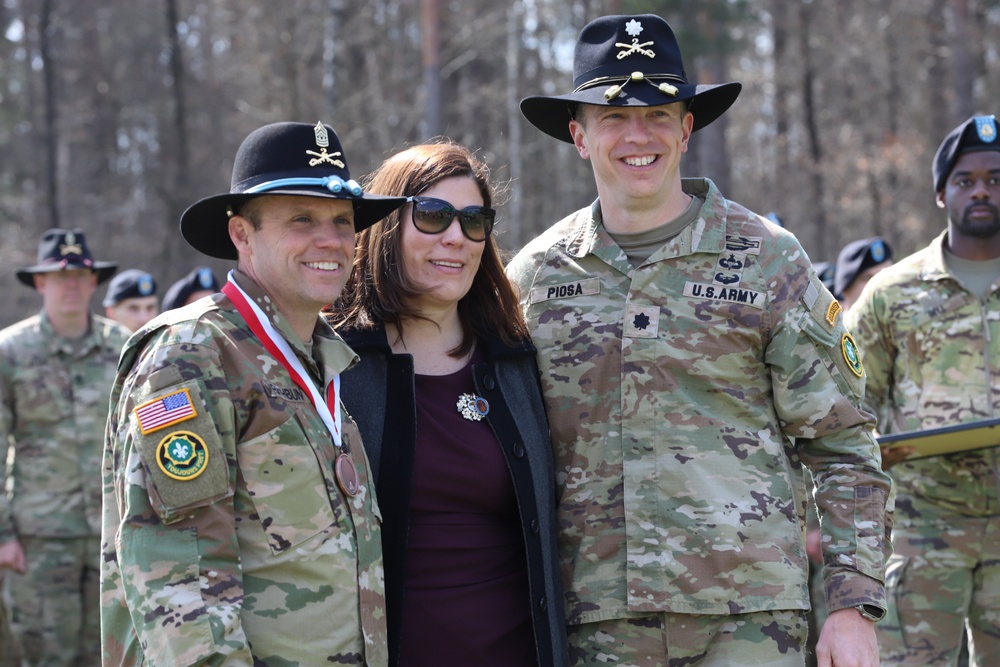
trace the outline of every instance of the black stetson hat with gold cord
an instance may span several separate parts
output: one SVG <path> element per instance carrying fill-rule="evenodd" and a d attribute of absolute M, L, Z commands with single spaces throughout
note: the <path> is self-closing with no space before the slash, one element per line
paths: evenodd
<path fill-rule="evenodd" d="M 697 131 L 717 119 L 734 103 L 743 85 L 737 82 L 712 85 L 697 85 L 689 82 L 685 73 L 679 46 L 672 30 L 665 20 L 655 14 L 607 16 L 596 19 L 583 28 L 576 45 L 574 57 L 574 92 L 558 96 L 532 96 L 521 100 L 520 107 L 525 118 L 544 133 L 571 144 L 573 140 L 568 125 L 579 103 L 606 106 L 654 106 L 687 101 L 694 118 L 692 130 Z"/>
<path fill-rule="evenodd" d="M 91 270 L 96 273 L 99 285 L 111 278 L 117 268 L 117 263 L 94 260 L 86 243 L 84 232 L 79 229 L 69 230 L 53 228 L 43 233 L 38 245 L 37 261 L 35 265 L 16 270 L 16 276 L 20 282 L 30 287 L 35 288 L 33 275 L 68 270 Z"/>
<path fill-rule="evenodd" d="M 350 200 L 354 205 L 355 231 L 362 231 L 404 204 L 405 197 L 388 197 L 365 193 L 357 182 L 351 179 L 346 158 L 336 133 L 329 125 L 287 122 L 265 125 L 251 133 L 241 144 L 234 162 L 230 192 L 205 198 L 192 205 L 183 213 L 180 223 L 181 234 L 192 247 L 209 256 L 224 259 L 238 259 L 237 252 L 229 236 L 228 220 L 236 207 L 252 198 L 264 195 L 286 195 L 309 196 Z"/>

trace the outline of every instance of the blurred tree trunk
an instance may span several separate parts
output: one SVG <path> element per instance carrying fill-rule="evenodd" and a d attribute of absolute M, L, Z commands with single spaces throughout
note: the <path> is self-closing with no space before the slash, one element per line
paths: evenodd
<path fill-rule="evenodd" d="M 810 44 L 810 36 L 813 29 L 812 20 L 813 4 L 807 0 L 799 0 L 796 4 L 798 11 L 799 25 L 798 29 L 799 53 L 802 68 L 801 89 L 803 124 L 806 130 L 808 149 L 806 168 L 809 177 L 814 229 L 814 236 L 816 247 L 823 248 L 827 247 L 827 222 L 825 210 L 825 184 L 822 169 L 824 157 L 819 128 L 815 98 L 816 76 Z"/>
<path fill-rule="evenodd" d="M 429 137 L 442 134 L 443 128 L 441 64 L 441 42 L 440 37 L 441 9 L 441 0 L 422 0 L 421 9 L 422 45 L 425 106 L 424 122 L 425 126 L 424 134 Z"/>
<path fill-rule="evenodd" d="M 56 73 L 55 63 L 52 56 L 51 39 L 54 32 L 52 0 L 43 0 L 39 17 L 39 54 L 43 76 L 44 124 L 44 142 L 46 158 L 46 201 L 49 219 L 47 225 L 39 225 L 41 231 L 48 227 L 60 227 L 59 202 L 58 154 L 57 102 L 55 89 Z"/>
<path fill-rule="evenodd" d="M 950 0 L 951 11 L 954 22 L 954 36 L 949 40 L 951 51 L 951 64 L 954 100 L 954 108 L 959 119 L 965 119 L 975 114 L 975 107 L 973 99 L 974 77 L 973 59 L 970 50 L 974 48 L 973 37 L 970 25 L 968 0 Z"/>
<path fill-rule="evenodd" d="M 787 0 L 772 0 L 771 16 L 772 26 L 774 87 L 773 102 L 774 113 L 775 153 L 769 209 L 774 211 L 793 227 L 800 221 L 788 220 L 788 210 L 789 202 L 785 202 L 779 193 L 784 189 L 779 186 L 793 176 L 790 142 L 791 125 L 789 108 L 793 93 L 791 82 L 793 61 L 790 55 L 788 40 L 790 15 L 787 9 Z"/>
<path fill-rule="evenodd" d="M 725 83 L 728 70 L 724 36 L 729 28 L 726 24 L 722 12 L 712 11 L 712 7 L 702 4 L 699 9 L 696 18 L 696 23 L 702 36 L 711 47 L 708 53 L 697 59 L 698 68 L 696 82 L 700 84 L 716 84 Z M 731 175 L 726 141 L 727 115 L 723 114 L 709 126 L 699 131 L 698 153 L 701 173 L 709 177 L 724 195 L 730 193 Z"/>
<path fill-rule="evenodd" d="M 517 0 L 508 11 L 506 37 L 506 76 L 507 122 L 509 137 L 509 172 L 511 176 L 509 194 L 507 199 L 506 216 L 507 223 L 505 232 L 507 243 L 518 247 L 528 240 L 524 235 L 522 204 L 522 189 L 520 179 L 522 172 L 521 146 L 522 140 L 521 132 L 522 122 L 519 105 L 518 85 L 520 81 L 520 59 L 523 10 L 523 0 Z"/>

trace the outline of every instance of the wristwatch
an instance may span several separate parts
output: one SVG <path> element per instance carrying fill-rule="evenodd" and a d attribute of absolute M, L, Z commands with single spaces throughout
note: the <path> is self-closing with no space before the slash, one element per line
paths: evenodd
<path fill-rule="evenodd" d="M 855 608 L 863 618 L 874 623 L 883 619 L 886 613 L 886 611 L 876 606 L 868 604 L 862 604 L 855 606 Z"/>

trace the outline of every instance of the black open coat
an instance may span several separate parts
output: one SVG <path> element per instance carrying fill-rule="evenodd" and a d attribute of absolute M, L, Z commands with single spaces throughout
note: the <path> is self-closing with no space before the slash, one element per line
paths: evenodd
<path fill-rule="evenodd" d="M 539 667 L 563 667 L 568 663 L 556 530 L 554 473 L 549 431 L 538 378 L 534 347 L 527 341 L 520 347 L 509 347 L 497 339 L 479 340 L 489 359 L 473 367 L 476 391 L 490 403 L 487 420 L 499 442 L 514 485 L 526 551 L 532 616 Z M 376 482 L 377 498 L 384 519 L 382 527 L 390 666 L 398 664 L 402 622 L 404 562 L 407 544 L 410 493 L 415 441 L 416 411 L 412 355 L 392 353 L 383 327 L 373 330 L 339 330 L 362 361 L 341 375 L 341 395 L 346 408 L 359 427 Z"/>

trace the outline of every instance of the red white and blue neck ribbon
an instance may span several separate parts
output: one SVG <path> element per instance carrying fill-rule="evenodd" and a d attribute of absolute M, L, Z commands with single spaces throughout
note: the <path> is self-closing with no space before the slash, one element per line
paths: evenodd
<path fill-rule="evenodd" d="M 331 435 L 336 448 L 342 449 L 342 439 L 341 435 L 342 417 L 337 398 L 339 394 L 340 382 L 339 373 L 328 382 L 325 401 L 322 394 L 283 335 L 275 328 L 266 315 L 235 281 L 231 271 L 226 282 L 221 291 L 229 298 L 248 325 L 267 350 L 286 370 L 292 379 L 310 398 Z"/>

